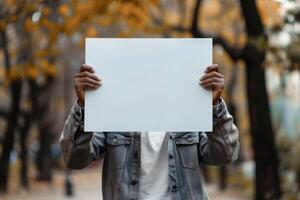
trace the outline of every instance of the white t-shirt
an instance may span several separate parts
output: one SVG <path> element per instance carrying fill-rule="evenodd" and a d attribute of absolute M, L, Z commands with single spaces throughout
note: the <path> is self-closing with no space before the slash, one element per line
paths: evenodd
<path fill-rule="evenodd" d="M 166 132 L 141 132 L 141 165 L 140 188 L 139 199 L 142 200 L 163 200 L 161 199 L 168 200 L 172 198 L 169 191 L 168 176 L 168 140 L 166 136 Z"/>

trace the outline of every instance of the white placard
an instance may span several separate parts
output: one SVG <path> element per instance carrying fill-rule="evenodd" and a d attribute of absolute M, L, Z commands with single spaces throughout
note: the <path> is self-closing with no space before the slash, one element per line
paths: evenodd
<path fill-rule="evenodd" d="M 86 38 L 86 64 L 90 65 L 95 69 L 95 73 L 102 79 L 102 86 L 96 90 L 86 92 L 85 101 L 85 118 L 84 123 L 85 131 L 104 131 L 108 132 L 115 131 L 119 132 L 136 131 L 210 131 L 212 130 L 212 98 L 211 91 L 208 91 L 199 86 L 199 79 L 204 73 L 205 68 L 212 63 L 212 39 L 193 39 L 189 38 L 185 39 L 120 39 Z"/>

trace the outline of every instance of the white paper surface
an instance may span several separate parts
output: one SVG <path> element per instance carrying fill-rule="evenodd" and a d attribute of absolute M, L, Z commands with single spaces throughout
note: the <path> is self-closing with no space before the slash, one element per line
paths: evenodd
<path fill-rule="evenodd" d="M 212 39 L 120 39 L 86 38 L 86 64 L 90 65 L 95 69 L 95 73 L 102 79 L 102 86 L 96 90 L 92 91 L 86 91 L 85 102 L 85 118 L 84 123 L 85 131 L 191 131 L 212 131 L 212 98 L 211 91 L 208 91 L 199 86 L 199 79 L 204 73 L 205 68 L 212 63 Z"/>

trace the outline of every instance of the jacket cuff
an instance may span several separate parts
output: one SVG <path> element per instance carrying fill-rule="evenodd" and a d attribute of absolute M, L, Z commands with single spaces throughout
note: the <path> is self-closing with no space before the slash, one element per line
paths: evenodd
<path fill-rule="evenodd" d="M 74 117 L 74 119 L 78 122 L 83 122 L 84 120 L 84 107 L 82 107 L 78 104 L 78 100 L 76 100 L 73 105 L 72 108 L 72 113 Z"/>
<path fill-rule="evenodd" d="M 226 111 L 226 105 L 223 99 L 221 98 L 220 97 L 219 103 L 215 105 L 213 105 L 213 119 L 214 121 L 220 119 Z"/>

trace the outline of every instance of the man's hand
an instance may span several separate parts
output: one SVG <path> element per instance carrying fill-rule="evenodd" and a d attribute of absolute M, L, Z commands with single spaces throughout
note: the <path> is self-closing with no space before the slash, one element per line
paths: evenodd
<path fill-rule="evenodd" d="M 211 89 L 213 92 L 213 103 L 215 106 L 218 102 L 219 98 L 220 98 L 224 88 L 224 76 L 219 72 L 219 68 L 217 64 L 213 64 L 213 65 L 208 66 L 205 71 L 205 75 L 203 75 L 200 79 L 200 80 L 199 84 L 206 89 Z"/>
<path fill-rule="evenodd" d="M 94 74 L 95 71 L 94 70 L 91 66 L 84 64 L 82 64 L 79 71 L 74 77 L 74 85 L 77 97 L 78 97 L 78 102 L 79 106 L 84 106 L 84 102 L 85 90 L 90 90 L 96 89 L 101 86 L 101 79 Z"/>

